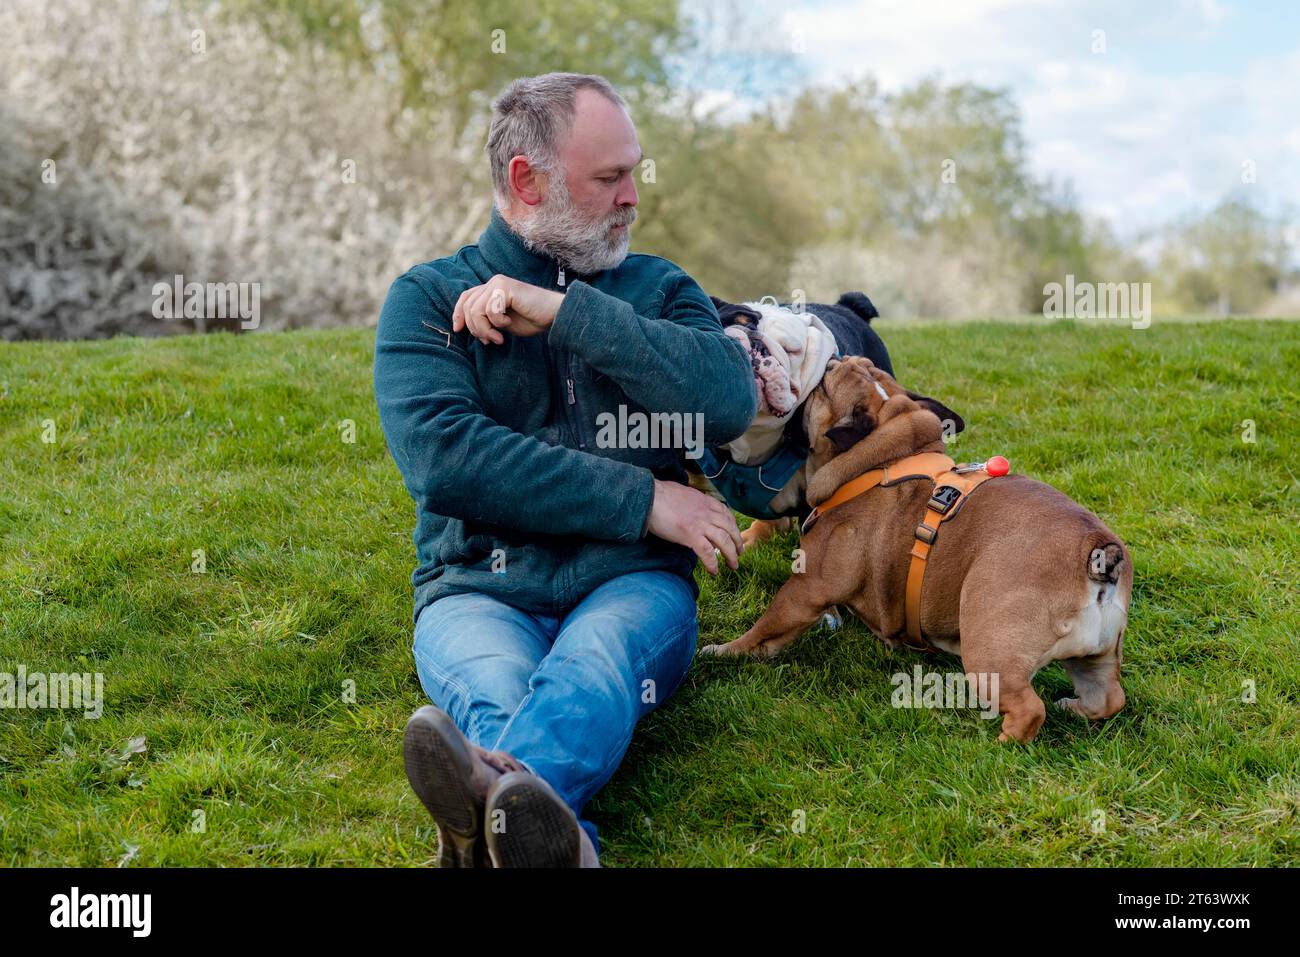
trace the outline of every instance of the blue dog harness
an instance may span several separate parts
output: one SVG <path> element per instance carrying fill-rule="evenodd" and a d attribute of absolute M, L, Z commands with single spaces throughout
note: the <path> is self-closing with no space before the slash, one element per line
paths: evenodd
<path fill-rule="evenodd" d="M 748 466 L 737 463 L 721 449 L 706 448 L 698 460 L 699 468 L 733 509 L 754 518 L 773 520 L 783 516 L 770 508 L 770 502 L 785 486 L 804 463 L 809 453 L 808 449 L 797 450 L 784 440 L 776 454 L 760 465 Z"/>

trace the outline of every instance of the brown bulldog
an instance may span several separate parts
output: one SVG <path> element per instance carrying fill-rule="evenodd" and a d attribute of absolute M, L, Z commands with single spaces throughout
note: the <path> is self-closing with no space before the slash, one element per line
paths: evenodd
<path fill-rule="evenodd" d="M 849 606 L 876 636 L 892 646 L 902 643 L 959 654 L 973 688 L 979 675 L 983 689 L 997 688 L 996 702 L 980 701 L 1004 715 L 1000 740 L 1031 741 L 1045 719 L 1045 706 L 1031 686 L 1032 675 L 1053 660 L 1061 660 L 1077 695 L 1056 703 L 1089 719 L 1109 718 L 1126 703 L 1119 676 L 1133 573 L 1126 547 L 1096 516 L 1048 485 L 1020 475 L 981 478 L 930 536 L 917 529 L 931 518 L 936 483 L 928 477 L 898 476 L 844 501 L 827 502 L 849 481 L 892 463 L 935 460 L 945 452 L 941 420 L 957 416 L 932 398 L 910 394 L 864 357 L 832 362 L 803 413 L 810 442 L 807 499 L 819 508 L 801 540 L 806 566 L 783 585 L 765 614 L 740 639 L 702 649 L 701 654 L 771 657 L 840 603 Z M 931 545 L 918 588 L 919 610 L 909 631 L 905 597 L 912 554 L 928 536 Z M 949 474 L 947 480 L 962 486 L 965 477 Z"/>

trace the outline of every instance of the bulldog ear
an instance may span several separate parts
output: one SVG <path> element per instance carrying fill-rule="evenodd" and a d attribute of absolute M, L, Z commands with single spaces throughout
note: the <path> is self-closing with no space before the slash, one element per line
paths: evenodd
<path fill-rule="evenodd" d="M 872 431 L 876 425 L 876 419 L 863 407 L 857 406 L 854 410 L 852 417 L 848 424 L 835 426 L 827 430 L 824 435 L 835 447 L 838 452 L 842 453 L 846 451 Z"/>
<path fill-rule="evenodd" d="M 911 391 L 906 391 L 907 396 L 938 417 L 943 425 L 946 434 L 956 434 L 964 431 L 965 426 L 964 419 L 958 414 L 936 399 L 918 394 Z"/>
<path fill-rule="evenodd" d="M 720 321 L 724 328 L 733 325 L 755 326 L 762 317 L 762 314 L 744 305 L 729 303 L 714 296 L 709 296 L 718 312 Z"/>

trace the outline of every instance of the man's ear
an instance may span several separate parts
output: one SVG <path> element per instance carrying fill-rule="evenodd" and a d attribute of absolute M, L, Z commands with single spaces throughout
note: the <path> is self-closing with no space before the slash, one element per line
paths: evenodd
<path fill-rule="evenodd" d="M 950 435 L 962 432 L 965 427 L 964 419 L 955 412 L 939 401 L 910 391 L 906 391 L 907 396 L 937 416 L 944 427 L 945 434 Z"/>
<path fill-rule="evenodd" d="M 872 431 L 876 425 L 876 419 L 871 413 L 861 406 L 856 406 L 849 423 L 832 427 L 824 433 L 826 438 L 834 445 L 838 452 L 842 453 L 846 451 Z"/>

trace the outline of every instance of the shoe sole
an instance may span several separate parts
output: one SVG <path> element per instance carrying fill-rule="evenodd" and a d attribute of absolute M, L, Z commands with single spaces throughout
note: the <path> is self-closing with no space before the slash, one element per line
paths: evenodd
<path fill-rule="evenodd" d="M 406 725 L 403 743 L 405 769 L 411 787 L 439 826 L 440 839 L 449 836 L 451 846 L 442 840 L 439 861 L 441 866 L 474 867 L 474 845 L 480 830 L 480 808 L 472 789 L 472 758 L 463 736 L 447 714 L 434 706 L 424 706 L 413 715 Z"/>
<path fill-rule="evenodd" d="M 573 812 L 544 780 L 528 772 L 512 772 L 499 779 L 488 796 L 485 818 L 493 824 L 485 829 L 485 839 L 494 863 L 499 867 L 566 868 L 579 866 L 581 858 L 580 829 Z"/>

